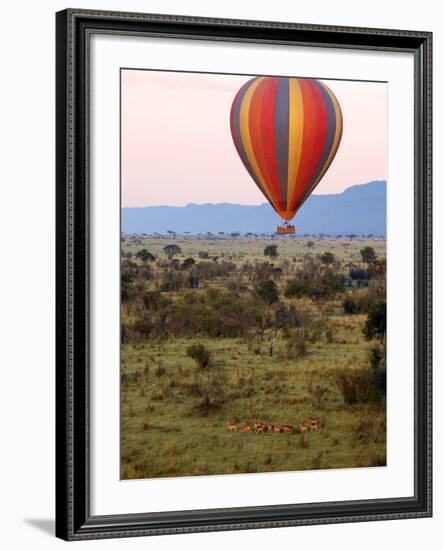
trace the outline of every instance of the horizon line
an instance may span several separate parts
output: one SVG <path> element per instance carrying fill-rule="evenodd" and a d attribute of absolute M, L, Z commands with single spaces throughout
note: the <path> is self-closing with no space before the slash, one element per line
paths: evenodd
<path fill-rule="evenodd" d="M 121 206 L 121 209 L 132 208 L 160 208 L 164 207 L 175 208 L 185 208 L 191 206 L 205 206 L 209 205 L 213 206 L 224 205 L 238 206 L 253 207 L 265 206 L 268 205 L 271 209 L 272 207 L 269 203 L 265 201 L 260 203 L 216 202 L 191 202 L 182 205 L 164 204 L 149 204 L 142 206 Z M 374 184 L 386 184 L 388 180 L 374 180 L 363 183 L 353 184 L 344 189 L 338 193 L 312 193 L 307 200 L 308 200 L 313 196 L 322 196 L 322 197 L 342 195 L 350 189 L 356 187 L 364 186 Z"/>

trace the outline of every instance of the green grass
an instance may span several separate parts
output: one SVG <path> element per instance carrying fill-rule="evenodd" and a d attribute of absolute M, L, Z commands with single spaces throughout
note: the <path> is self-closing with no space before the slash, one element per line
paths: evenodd
<path fill-rule="evenodd" d="M 272 358 L 267 355 L 273 332 L 267 329 L 262 338 L 255 336 L 248 339 L 231 338 L 207 339 L 200 336 L 122 344 L 121 387 L 122 421 L 121 444 L 122 479 L 173 476 L 182 476 L 378 466 L 386 463 L 385 411 L 383 405 L 365 404 L 345 405 L 335 377 L 338 369 L 367 369 L 369 342 L 365 341 L 361 330 L 366 317 L 362 315 L 344 316 L 339 299 L 326 304 L 303 303 L 333 327 L 333 340 L 329 344 L 323 336 L 318 342 L 309 343 L 306 355 L 298 360 L 287 360 L 286 338 L 278 335 Z M 198 261 L 197 253 L 202 250 L 235 262 L 265 260 L 262 248 L 272 240 L 250 239 L 221 240 L 193 239 L 145 239 L 135 243 L 126 239 L 122 249 L 133 253 L 144 247 L 159 257 L 163 257 L 162 248 L 171 241 L 183 248 L 180 259 L 192 256 Z M 333 253 L 343 262 L 360 262 L 360 248 L 370 244 L 381 258 L 385 257 L 385 242 L 380 239 L 369 240 L 317 239 L 308 253 L 315 255 L 328 251 Z M 258 421 L 298 425 L 309 420 L 310 416 L 317 418 L 321 429 L 302 436 L 298 433 L 290 434 L 241 432 L 242 423 Z M 279 256 L 271 261 L 277 266 L 294 257 L 298 260 L 309 251 L 305 243 L 312 239 L 277 240 Z M 212 382 L 222 386 L 224 395 L 217 402 L 217 407 L 207 413 L 199 407 L 203 399 L 195 392 L 195 384 Z M 186 354 L 186 348 L 196 342 L 203 343 L 211 352 L 214 366 L 201 370 Z M 226 427 L 229 421 L 237 422 L 239 431 L 230 433 Z M 126 317 L 140 314 L 129 306 L 121 314 Z M 148 281 L 148 288 L 156 282 Z"/>

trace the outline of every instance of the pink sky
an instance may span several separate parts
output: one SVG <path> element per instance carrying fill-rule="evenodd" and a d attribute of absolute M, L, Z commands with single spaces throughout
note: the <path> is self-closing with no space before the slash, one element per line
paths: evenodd
<path fill-rule="evenodd" d="M 241 204 L 259 204 L 267 202 L 243 166 L 232 141 L 229 124 L 229 113 L 234 96 L 240 87 L 251 76 L 221 75 L 132 70 L 123 70 L 122 75 L 122 206 L 173 205 L 181 206 L 189 203 L 226 202 Z M 343 134 L 341 143 L 334 161 L 313 194 L 339 193 L 349 186 L 387 177 L 387 84 L 378 83 L 324 80 L 338 98 L 343 114 Z"/>

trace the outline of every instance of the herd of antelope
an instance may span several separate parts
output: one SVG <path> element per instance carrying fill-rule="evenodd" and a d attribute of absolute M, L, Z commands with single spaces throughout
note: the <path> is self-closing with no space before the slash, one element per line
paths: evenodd
<path fill-rule="evenodd" d="M 289 433 L 291 434 L 297 431 L 302 434 L 307 433 L 308 430 L 313 431 L 318 431 L 319 427 L 319 424 L 316 418 L 310 417 L 309 421 L 305 423 L 300 423 L 298 427 L 291 424 L 277 424 L 258 422 L 253 423 L 245 422 L 241 427 L 241 431 L 246 433 L 254 431 L 257 433 L 263 433 L 267 432 L 272 433 Z M 240 430 L 236 422 L 228 422 L 227 427 L 229 432 L 236 432 Z"/>

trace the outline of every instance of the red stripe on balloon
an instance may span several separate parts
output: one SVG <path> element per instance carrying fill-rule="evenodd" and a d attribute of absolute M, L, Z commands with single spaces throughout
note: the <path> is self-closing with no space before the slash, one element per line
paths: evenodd
<path fill-rule="evenodd" d="M 265 161 L 269 175 L 269 187 L 273 198 L 274 206 L 280 214 L 283 210 L 283 199 L 281 192 L 276 154 L 275 127 L 275 103 L 279 80 L 278 78 L 267 78 L 263 94 L 261 121 L 261 131 L 264 154 Z"/>
<path fill-rule="evenodd" d="M 308 84 L 313 95 L 316 115 L 316 125 L 315 138 L 313 144 L 310 160 L 307 166 L 306 173 L 307 181 L 306 179 L 305 186 L 306 186 L 304 196 L 309 190 L 309 186 L 321 160 L 327 136 L 328 116 L 326 104 L 317 84 L 313 81 L 309 79 Z"/>
<path fill-rule="evenodd" d="M 315 100 L 311 88 L 306 80 L 299 80 L 302 97 L 303 107 L 303 135 L 301 147 L 301 154 L 299 167 L 296 180 L 292 206 L 297 206 L 306 188 L 309 178 L 308 171 L 309 173 L 311 157 L 314 149 L 316 128 L 317 124 L 316 119 Z"/>
<path fill-rule="evenodd" d="M 261 128 L 262 108 L 264 91 L 266 87 L 266 81 L 262 81 L 256 88 L 251 98 L 248 118 L 251 143 L 254 155 L 263 177 L 269 186 L 271 178 L 266 161 L 265 153 L 263 143 Z"/>

